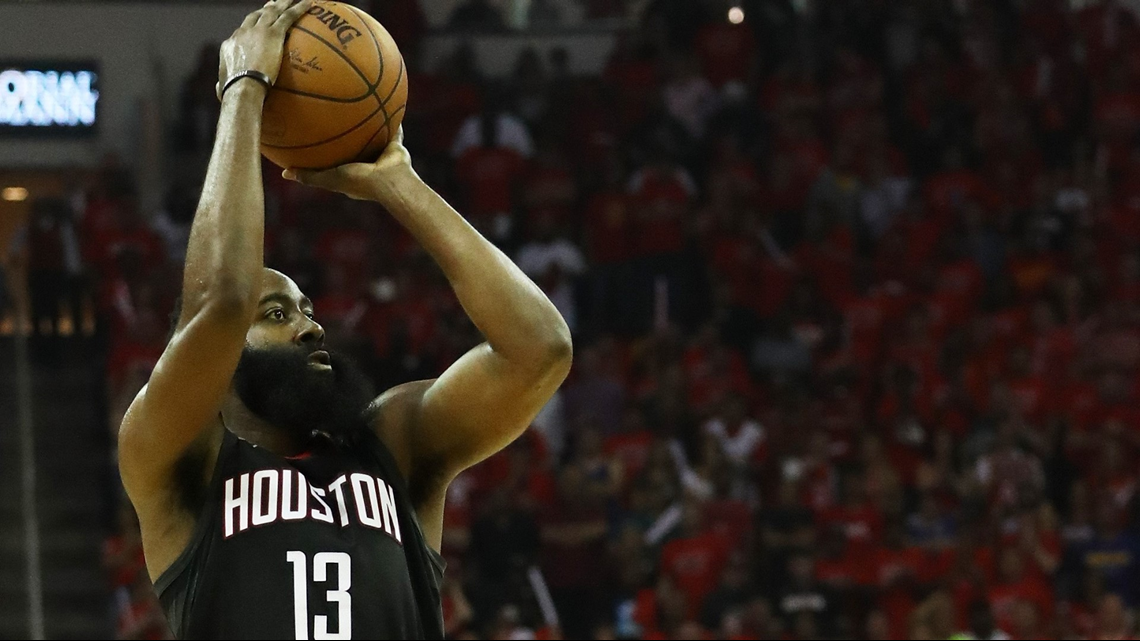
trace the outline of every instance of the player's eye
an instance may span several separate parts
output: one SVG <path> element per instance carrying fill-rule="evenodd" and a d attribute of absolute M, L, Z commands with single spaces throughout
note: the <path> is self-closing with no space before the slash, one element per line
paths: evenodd
<path fill-rule="evenodd" d="M 284 321 L 286 318 L 284 311 L 279 308 L 275 308 L 267 313 L 267 318 L 277 321 Z"/>
<path fill-rule="evenodd" d="M 315 321 L 315 314 L 312 312 L 305 312 L 304 315 L 309 319 Z"/>

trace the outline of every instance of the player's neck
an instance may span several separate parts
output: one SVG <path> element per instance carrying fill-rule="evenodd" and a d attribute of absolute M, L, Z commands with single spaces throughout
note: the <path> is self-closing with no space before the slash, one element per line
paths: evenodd
<path fill-rule="evenodd" d="M 226 428 L 240 438 L 252 444 L 270 451 L 280 456 L 294 456 L 301 453 L 305 448 L 306 444 L 287 432 L 271 424 L 254 413 L 232 392 L 223 404 L 222 413 Z"/>

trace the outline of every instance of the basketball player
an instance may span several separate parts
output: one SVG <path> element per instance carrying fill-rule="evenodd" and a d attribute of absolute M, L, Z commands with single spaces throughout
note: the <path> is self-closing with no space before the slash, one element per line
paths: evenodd
<path fill-rule="evenodd" d="M 263 268 L 264 207 L 259 146 L 262 104 L 279 68 L 287 28 L 312 5 L 310 1 L 275 0 L 251 15 L 222 47 L 222 108 L 215 147 L 188 245 L 181 308 L 175 332 L 150 379 L 127 412 L 119 434 L 121 477 L 139 517 L 147 566 L 173 631 L 181 638 L 258 639 L 442 638 L 440 545 L 445 491 L 458 472 L 503 448 L 521 433 L 566 377 L 571 363 L 570 332 L 554 306 L 531 281 L 418 178 L 399 137 L 374 165 L 357 164 L 322 173 L 287 172 L 286 177 L 380 203 L 405 226 L 440 265 L 469 316 L 487 340 L 451 365 L 438 379 L 404 384 L 373 398 L 347 363 L 323 350 L 324 333 L 310 301 L 286 275 Z"/>

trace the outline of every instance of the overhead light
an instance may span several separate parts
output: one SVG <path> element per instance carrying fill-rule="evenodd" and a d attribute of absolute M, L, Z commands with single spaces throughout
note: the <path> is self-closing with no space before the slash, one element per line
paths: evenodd
<path fill-rule="evenodd" d="M 28 197 L 29 193 L 27 189 L 23 187 L 7 187 L 0 192 L 0 196 L 4 201 L 13 202 L 20 202 L 25 201 Z"/>
<path fill-rule="evenodd" d="M 743 23 L 745 16 L 744 10 L 739 6 L 734 6 L 729 9 L 728 14 L 728 19 L 731 24 L 739 24 Z"/>

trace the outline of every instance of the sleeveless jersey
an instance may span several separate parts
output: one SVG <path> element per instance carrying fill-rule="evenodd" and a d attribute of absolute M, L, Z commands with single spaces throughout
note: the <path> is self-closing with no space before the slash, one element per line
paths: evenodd
<path fill-rule="evenodd" d="M 172 630 L 180 639 L 344 639 L 443 638 L 440 586 L 444 565 L 439 555 L 426 544 L 403 480 L 388 449 L 370 432 L 360 447 L 349 449 L 323 440 L 316 450 L 299 458 L 284 458 L 244 441 L 226 430 L 206 499 L 188 548 L 154 585 Z"/>

